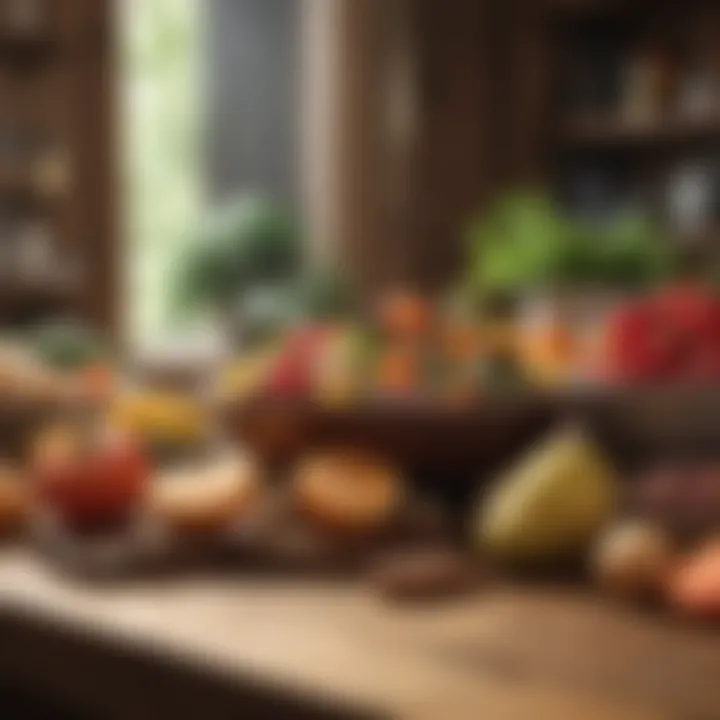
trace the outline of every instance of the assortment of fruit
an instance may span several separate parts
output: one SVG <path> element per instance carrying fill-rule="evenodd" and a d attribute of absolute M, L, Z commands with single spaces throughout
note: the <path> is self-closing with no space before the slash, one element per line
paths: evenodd
<path fill-rule="evenodd" d="M 720 544 L 712 538 L 720 523 L 720 479 L 715 462 L 668 461 L 647 467 L 625 481 L 589 434 L 573 424 L 560 427 L 531 447 L 480 493 L 463 541 L 446 521 L 443 530 L 416 537 L 407 524 L 423 504 L 408 477 L 390 461 L 352 447 L 313 452 L 297 458 L 284 482 L 271 482 L 266 468 L 246 455 L 214 458 L 162 468 L 142 440 L 149 426 L 171 427 L 169 407 L 178 408 L 179 436 L 194 437 L 199 427 L 186 404 L 154 408 L 148 395 L 149 408 L 141 403 L 110 414 L 110 424 L 65 420 L 46 429 L 38 436 L 25 477 L 11 467 L 0 472 L 0 531 L 9 532 L 32 522 L 36 511 L 50 512 L 61 521 L 64 531 L 80 538 L 124 532 L 143 516 L 165 528 L 173 538 L 219 538 L 265 524 L 264 539 L 255 550 L 303 567 L 319 558 L 341 559 L 349 551 L 385 548 L 386 554 L 370 567 L 369 585 L 388 600 L 438 598 L 477 590 L 489 573 L 546 572 L 583 563 L 600 591 L 626 601 L 660 601 L 692 618 L 720 618 Z M 437 504 L 434 512 L 445 515 Z"/>
<path fill-rule="evenodd" d="M 409 290 L 395 290 L 384 296 L 369 316 L 338 319 L 333 316 L 264 335 L 215 377 L 215 389 L 222 399 L 241 399 L 251 395 L 310 398 L 326 404 L 347 406 L 366 398 L 430 397 L 443 402 L 470 401 L 500 388 L 563 388 L 581 381 L 616 386 L 659 384 L 711 384 L 720 380 L 720 300 L 709 288 L 691 284 L 669 286 L 622 304 L 595 322 L 567 318 L 561 311 L 545 313 L 540 322 L 517 313 L 475 315 L 460 308 L 441 309 L 427 297 Z M 8 344 L 0 351 L 0 394 L 43 400 L 106 402 L 118 394 L 117 377 L 104 344 L 86 329 L 60 325 L 43 328 L 31 342 Z M 161 444 L 167 436 L 171 445 L 201 441 L 202 409 L 182 407 L 176 398 L 140 396 L 123 402 L 117 409 L 121 424 L 141 426 Z"/>
<path fill-rule="evenodd" d="M 583 384 L 617 387 L 652 385 L 710 385 L 720 380 L 720 302 L 710 290 L 697 285 L 668 286 L 638 299 L 617 303 L 597 316 L 568 318 L 557 308 L 536 319 L 517 314 L 501 318 L 489 316 L 474 318 L 453 312 L 439 313 L 427 299 L 409 292 L 394 292 L 382 301 L 369 321 L 336 321 L 295 328 L 230 364 L 219 380 L 219 391 L 223 398 L 241 399 L 254 394 L 284 398 L 310 398 L 329 405 L 348 405 L 368 398 L 429 397 L 440 402 L 469 401 L 504 388 L 561 389 Z"/>
<path fill-rule="evenodd" d="M 237 399 L 257 394 L 286 398 L 310 398 L 328 405 L 347 405 L 365 398 L 402 398 L 424 396 L 455 400 L 460 397 L 471 399 L 491 385 L 496 373 L 495 366 L 502 367 L 506 384 L 521 385 L 523 377 L 520 335 L 510 323 L 487 322 L 483 325 L 452 319 L 442 319 L 426 299 L 411 292 L 394 292 L 382 301 L 370 322 L 335 321 L 291 330 L 270 345 L 251 352 L 230 365 L 219 379 L 219 392 L 223 398 Z"/>
<path fill-rule="evenodd" d="M 259 466 L 244 457 L 225 457 L 186 465 L 162 467 L 134 437 L 110 427 L 101 429 L 83 422 L 65 421 L 43 429 L 35 443 L 25 477 L 20 478 L 17 470 L 6 469 L 0 476 L 0 529 L 17 529 L 37 515 L 51 514 L 69 534 L 89 535 L 121 534 L 144 516 L 174 532 L 196 534 L 218 531 L 238 520 L 259 494 L 264 481 Z"/>
<path fill-rule="evenodd" d="M 294 558 L 384 542 L 406 524 L 420 502 L 408 477 L 392 462 L 356 447 L 299 453 L 283 484 L 270 482 L 267 469 L 246 457 L 203 459 L 166 467 L 167 450 L 201 450 L 209 444 L 211 420 L 207 405 L 192 394 L 164 391 L 120 392 L 96 350 L 63 336 L 45 338 L 44 361 L 11 352 L 0 358 L 0 389 L 6 392 L 23 387 L 67 398 L 97 399 L 89 422 L 69 418 L 42 431 L 37 439 L 27 469 L 0 468 L 0 532 L 9 532 L 33 521 L 36 509 L 53 513 L 70 534 L 119 533 L 143 516 L 164 527 L 175 537 L 215 537 L 265 522 L 268 505 L 274 508 L 272 527 L 277 546 Z M 457 312 L 441 313 L 421 295 L 397 290 L 382 299 L 368 323 L 331 319 L 300 326 L 264 342 L 215 378 L 221 399 L 240 400 L 251 396 L 311 399 L 332 408 L 346 408 L 366 397 L 388 399 L 426 397 L 445 403 L 467 403 L 497 389 L 563 385 L 600 369 L 601 380 L 614 384 L 712 383 L 720 379 L 720 304 L 709 290 L 689 286 L 668 288 L 619 306 L 608 318 L 606 337 L 590 360 L 580 346 L 578 333 L 555 317 L 541 325 L 494 317 L 481 322 Z M 720 541 L 712 538 L 720 523 L 720 464 L 715 461 L 669 460 L 640 469 L 627 483 L 589 434 L 572 425 L 553 432 L 497 477 L 472 508 L 464 542 L 450 532 L 438 543 L 393 554 L 373 570 L 371 581 L 385 597 L 410 598 L 465 592 L 478 586 L 487 569 L 540 571 L 582 560 L 600 590 L 626 600 L 662 600 L 680 611 L 701 618 L 720 618 Z M 276 540 L 292 531 L 292 543 Z"/>
<path fill-rule="evenodd" d="M 510 473 L 499 478 L 489 496 L 481 502 L 473 521 L 473 535 L 479 552 L 505 568 L 544 569 L 572 560 L 583 560 L 593 580 L 601 590 L 622 600 L 661 601 L 691 617 L 720 618 L 720 542 L 712 537 L 718 528 L 718 517 L 708 524 L 706 515 L 689 538 L 687 524 L 680 533 L 667 513 L 671 508 L 663 503 L 664 516 L 657 513 L 655 494 L 646 495 L 650 486 L 639 486 L 639 503 L 622 504 L 622 484 L 601 451 L 576 429 L 564 429 L 531 450 Z M 683 492 L 693 492 L 676 484 L 670 488 L 662 487 L 663 493 L 674 492 L 681 505 Z M 656 472 L 643 482 L 668 481 Z"/>

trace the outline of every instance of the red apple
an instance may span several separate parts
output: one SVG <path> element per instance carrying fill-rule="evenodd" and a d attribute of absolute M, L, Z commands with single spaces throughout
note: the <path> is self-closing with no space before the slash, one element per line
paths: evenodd
<path fill-rule="evenodd" d="M 287 339 L 283 351 L 277 360 L 274 368 L 271 372 L 268 385 L 271 393 L 283 398 L 294 398 L 307 396 L 311 393 L 320 356 L 329 336 L 328 328 L 321 326 L 309 326 L 300 329 L 291 334 Z"/>
<path fill-rule="evenodd" d="M 67 452 L 45 455 L 36 464 L 34 473 L 40 499 L 61 516 L 66 522 L 74 527 L 105 527 L 117 525 L 127 519 L 140 501 L 147 485 L 151 470 L 150 464 L 138 447 L 125 438 L 116 436 L 68 445 Z"/>

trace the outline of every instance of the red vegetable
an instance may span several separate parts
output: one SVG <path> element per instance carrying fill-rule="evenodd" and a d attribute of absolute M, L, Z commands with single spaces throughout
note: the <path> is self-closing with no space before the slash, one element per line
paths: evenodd
<path fill-rule="evenodd" d="M 673 336 L 670 328 L 665 325 L 652 307 L 647 304 L 639 303 L 622 308 L 612 319 L 609 332 L 607 352 L 607 374 L 611 381 L 629 383 L 661 380 L 670 376 L 673 368 Z"/>
<path fill-rule="evenodd" d="M 720 380 L 720 304 L 712 294 L 700 287 L 685 285 L 666 289 L 646 300 L 626 305 L 611 319 L 607 348 L 607 376 L 611 381 L 620 383 L 673 382 L 708 384 Z"/>

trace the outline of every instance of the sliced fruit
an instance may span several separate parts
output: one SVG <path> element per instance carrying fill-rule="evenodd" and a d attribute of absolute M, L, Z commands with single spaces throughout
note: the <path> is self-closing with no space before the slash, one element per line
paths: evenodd
<path fill-rule="evenodd" d="M 152 483 L 148 493 L 147 504 L 149 511 L 173 530 L 185 532 L 202 532 L 218 530 L 241 518 L 246 510 L 251 507 L 260 494 L 262 480 L 259 466 L 246 458 L 232 458 L 223 460 L 207 467 L 175 469 L 159 476 Z"/>
<path fill-rule="evenodd" d="M 301 511 L 325 527 L 339 531 L 364 532 L 375 530 L 387 524 L 399 509 L 404 497 L 404 483 L 398 471 L 390 465 L 372 456 L 351 451 L 345 452 L 335 451 L 309 457 L 299 463 L 293 477 L 294 496 Z"/>

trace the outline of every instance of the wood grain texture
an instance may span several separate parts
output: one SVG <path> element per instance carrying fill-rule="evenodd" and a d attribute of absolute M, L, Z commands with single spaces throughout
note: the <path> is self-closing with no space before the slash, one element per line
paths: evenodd
<path fill-rule="evenodd" d="M 664 718 L 715 718 L 720 716 L 718 635 L 675 625 L 670 619 L 612 606 L 574 590 L 494 588 L 458 603 L 411 610 L 381 603 L 353 584 L 292 581 L 260 581 L 248 578 L 191 578 L 111 588 L 82 587 L 56 577 L 21 553 L 6 553 L 0 560 L 0 616 L 22 618 L 29 627 L 63 629 L 85 639 L 85 650 L 74 662 L 103 657 L 107 666 L 114 652 L 124 650 L 153 661 L 144 671 L 150 675 L 180 661 L 190 674 L 210 674 L 224 689 L 251 679 L 306 698 L 326 699 L 349 714 L 361 710 L 381 716 L 419 718 L 525 718 L 561 720 L 656 720 Z M 36 655 L 23 658 L 23 670 L 40 680 L 43 663 L 59 661 Z M 103 676 L 103 663 L 94 664 L 93 681 L 110 689 L 112 678 Z M 176 706 L 184 686 L 173 684 Z M 52 645 L 62 657 L 62 641 Z M 0 662 L 0 672 L 8 673 L 7 663 Z"/>

